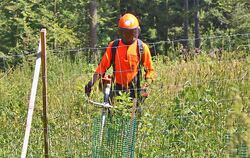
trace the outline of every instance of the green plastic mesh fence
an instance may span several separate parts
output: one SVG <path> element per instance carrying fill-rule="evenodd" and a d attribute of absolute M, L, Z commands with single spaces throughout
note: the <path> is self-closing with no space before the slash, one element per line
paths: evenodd
<path fill-rule="evenodd" d="M 136 140 L 136 129 L 137 131 L 136 117 L 132 118 L 134 119 L 129 118 L 125 118 L 113 116 L 109 115 L 106 119 L 103 130 L 103 133 L 101 129 L 102 120 L 102 116 L 97 116 L 94 120 L 93 130 L 92 141 L 92 157 L 95 158 L 133 158 L 134 156 L 134 152 Z"/>

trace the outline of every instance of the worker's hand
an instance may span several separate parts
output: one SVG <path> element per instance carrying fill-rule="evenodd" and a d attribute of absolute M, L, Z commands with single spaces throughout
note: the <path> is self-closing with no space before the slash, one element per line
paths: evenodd
<path fill-rule="evenodd" d="M 89 81 L 87 85 L 85 87 L 85 94 L 89 97 L 92 89 L 93 83 L 92 81 Z"/>

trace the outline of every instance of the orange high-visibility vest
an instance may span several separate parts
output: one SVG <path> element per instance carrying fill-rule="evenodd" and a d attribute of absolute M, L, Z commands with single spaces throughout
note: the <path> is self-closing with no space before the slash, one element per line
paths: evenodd
<path fill-rule="evenodd" d="M 136 76 L 138 72 L 138 68 L 140 61 L 138 54 L 139 53 L 137 47 L 137 41 L 136 41 L 130 45 L 125 45 L 120 39 L 118 47 L 116 49 L 116 53 L 114 61 L 115 63 L 114 82 L 120 84 L 124 85 L 128 85 Z M 144 66 L 145 72 L 145 78 L 148 79 L 153 79 L 152 75 L 154 70 L 153 69 L 152 61 L 150 51 L 148 47 L 144 42 L 143 44 L 143 48 L 144 52 L 141 58 L 142 58 L 142 65 Z M 108 46 L 99 66 L 97 68 L 95 73 L 102 75 L 106 72 L 107 69 L 111 66 L 112 56 L 112 45 L 114 41 L 112 41 Z"/>

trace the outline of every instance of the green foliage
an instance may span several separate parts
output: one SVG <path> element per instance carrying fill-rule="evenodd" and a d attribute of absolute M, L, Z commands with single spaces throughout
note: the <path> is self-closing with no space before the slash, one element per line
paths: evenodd
<path fill-rule="evenodd" d="M 89 1 L 77 0 L 73 2 L 60 0 L 54 1 L 26 1 L 22 0 L 17 2 L 13 0 L 3 0 L 0 5 L 0 51 L 7 55 L 33 53 L 37 45 L 38 33 L 40 29 L 45 27 L 48 31 L 48 35 L 47 39 L 49 47 L 55 49 L 63 49 L 79 47 L 89 47 L 90 25 L 91 20 L 89 14 Z M 140 38 L 148 42 L 153 42 L 163 40 L 171 40 L 183 38 L 183 23 L 185 19 L 185 15 L 184 2 L 171 0 L 160 0 L 149 2 L 144 0 L 132 1 L 97 1 L 98 5 L 97 9 L 98 19 L 97 29 L 98 35 L 98 43 L 99 47 L 103 47 L 107 45 L 109 41 L 118 38 L 117 29 L 117 24 L 120 14 L 127 12 L 131 12 L 138 16 L 142 30 Z M 215 36 L 222 35 L 228 35 L 238 33 L 248 33 L 250 30 L 249 23 L 249 2 L 245 0 L 228 1 L 222 0 L 217 1 L 211 0 L 200 1 L 199 9 L 200 31 L 201 35 Z M 189 0 L 189 11 L 187 17 L 189 21 L 189 37 L 193 38 L 193 26 L 194 24 L 193 15 L 196 9 L 193 2 Z M 167 45 L 165 50 L 157 49 L 160 53 L 167 52 L 169 47 Z M 247 38 L 241 38 L 236 44 L 242 43 Z M 245 48 L 246 46 L 242 44 L 238 47 Z"/>
<path fill-rule="evenodd" d="M 0 31 L 1 37 L 0 39 L 2 44 L 0 50 L 7 54 L 13 55 L 14 54 L 22 54 L 26 51 L 33 51 L 37 46 L 38 33 L 41 28 L 47 28 L 48 32 L 48 42 L 52 44 L 49 44 L 54 47 L 73 47 L 79 44 L 79 39 L 77 39 L 76 33 L 72 27 L 76 25 L 69 25 L 77 22 L 76 17 L 71 13 L 76 11 L 67 9 L 69 8 L 63 8 L 66 6 L 69 7 L 66 3 L 62 5 L 66 5 L 62 7 L 60 5 L 63 2 L 58 1 L 59 4 L 50 2 L 48 5 L 43 5 L 45 4 L 35 1 L 17 1 L 19 2 L 11 1 L 7 3 L 5 1 L 1 3 L 1 14 L 0 19 L 1 23 L 1 27 Z M 56 11 L 56 5 L 60 6 L 60 9 Z M 51 4 L 54 8 L 55 10 L 51 10 Z M 63 13 L 60 14 L 61 8 Z"/>
<path fill-rule="evenodd" d="M 199 10 L 201 35 L 208 38 L 201 41 L 202 54 L 196 57 L 192 54 L 188 62 L 184 62 L 182 55 L 180 42 L 164 42 L 152 47 L 153 53 L 162 54 L 154 59 L 158 76 L 152 87 L 150 96 L 142 107 L 143 114 L 138 123 L 138 141 L 136 147 L 136 157 L 249 157 L 250 146 L 249 97 L 250 84 L 249 79 L 249 35 L 236 37 L 235 34 L 245 34 L 250 32 L 249 4 L 247 0 L 226 1 L 228 0 L 205 0 L 200 2 Z M 48 55 L 48 78 L 50 157 L 91 157 L 91 139 L 93 120 L 101 111 L 85 102 L 83 86 L 95 70 L 96 64 L 87 63 L 87 56 L 92 53 L 84 50 L 74 51 L 66 51 L 71 48 L 89 46 L 89 1 L 82 0 L 66 1 L 2 0 L 0 4 L 0 67 L 4 72 L 0 71 L 0 157 L 16 157 L 21 154 L 21 150 L 27 114 L 27 107 L 34 67 L 34 56 L 25 56 L 36 52 L 40 28 L 47 28 L 47 40 L 49 49 L 54 49 L 54 55 Z M 117 22 L 122 12 L 131 12 L 138 16 L 142 32 L 140 38 L 148 42 L 155 42 L 181 39 L 183 35 L 184 6 L 182 1 L 164 0 L 147 1 L 143 0 L 133 1 L 108 1 L 98 1 L 98 46 L 106 46 L 109 41 L 117 37 Z M 43 151 L 42 120 L 41 85 L 40 83 L 34 115 L 28 153 L 29 157 L 42 157 Z M 123 100 L 118 102 L 114 111 L 117 116 L 129 118 L 132 104 L 125 93 L 116 99 Z M 195 10 L 193 3 L 189 1 L 189 35 L 193 38 L 193 14 Z M 101 102 L 102 97 L 95 86 L 92 98 Z M 218 48 L 222 48 L 221 59 L 215 52 L 213 57 L 207 55 Z M 99 62 L 98 55 L 95 60 Z"/>
<path fill-rule="evenodd" d="M 205 54 L 196 57 L 190 61 L 174 60 L 163 63 L 160 55 L 154 64 L 158 74 L 156 80 L 151 86 L 151 92 L 149 97 L 142 106 L 142 115 L 138 122 L 137 140 L 135 157 L 217 157 L 221 156 L 236 157 L 247 157 L 249 153 L 250 138 L 249 133 L 250 125 L 248 117 L 250 106 L 249 98 L 250 94 L 249 71 L 249 56 L 244 56 L 245 60 L 237 56 L 242 52 L 224 53 L 221 60 L 214 59 Z M 101 114 L 101 110 L 87 103 L 83 95 L 83 85 L 86 84 L 92 74 L 93 70 L 83 57 L 78 56 L 74 62 L 67 56 L 60 56 L 49 54 L 48 59 L 48 92 L 49 106 L 48 110 L 50 147 L 50 157 L 91 157 L 92 143 L 92 131 L 95 118 Z M 22 66 L 12 70 L 7 75 L 0 73 L 0 118 L 2 122 L 0 129 L 0 157 L 17 157 L 21 151 L 27 114 L 27 107 L 34 67 L 34 62 L 24 61 Z M 28 156 L 43 157 L 43 127 L 42 122 L 41 81 L 39 85 L 33 118 L 31 134 L 29 145 Z M 113 119 L 118 124 L 112 124 L 115 128 L 124 117 L 130 118 L 130 110 L 132 103 L 124 93 L 118 98 Z M 92 99 L 101 101 L 102 97 L 94 86 Z"/>
<path fill-rule="evenodd" d="M 114 113 L 114 117 L 129 118 L 131 117 L 132 107 L 133 107 L 133 103 L 131 99 L 127 93 L 123 93 L 119 96 L 117 96 L 115 97 L 115 101 L 114 103 L 115 107 L 113 111 Z"/>

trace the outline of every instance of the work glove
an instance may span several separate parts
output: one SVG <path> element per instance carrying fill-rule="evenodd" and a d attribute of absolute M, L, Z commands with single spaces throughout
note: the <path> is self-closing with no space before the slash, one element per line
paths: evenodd
<path fill-rule="evenodd" d="M 93 83 L 91 82 L 93 81 L 89 81 L 87 85 L 85 85 L 85 94 L 89 97 L 92 90 Z"/>

